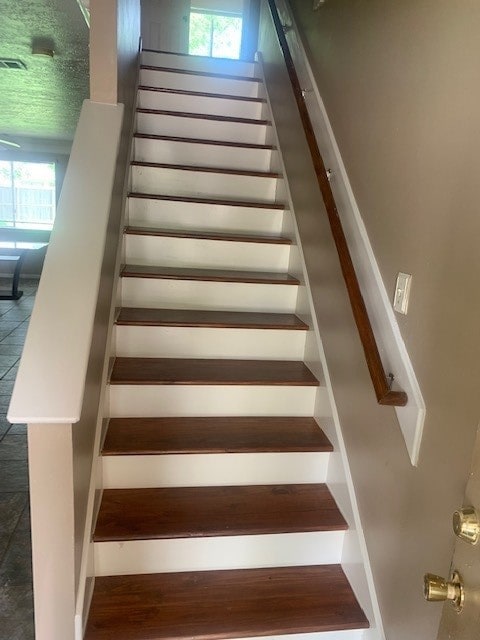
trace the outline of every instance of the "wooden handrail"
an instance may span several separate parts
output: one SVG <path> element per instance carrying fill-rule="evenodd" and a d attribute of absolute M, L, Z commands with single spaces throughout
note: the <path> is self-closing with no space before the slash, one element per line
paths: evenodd
<path fill-rule="evenodd" d="M 403 391 L 395 391 L 390 388 L 391 378 L 386 375 L 379 352 L 355 271 L 345 236 L 328 179 L 324 163 L 318 147 L 313 127 L 302 93 L 301 87 L 276 5 L 275 0 L 268 0 L 280 47 L 282 51 L 312 159 L 319 186 L 322 194 L 334 240 L 337 250 L 353 313 L 378 403 L 382 405 L 405 406 L 408 400 L 407 394 Z"/>

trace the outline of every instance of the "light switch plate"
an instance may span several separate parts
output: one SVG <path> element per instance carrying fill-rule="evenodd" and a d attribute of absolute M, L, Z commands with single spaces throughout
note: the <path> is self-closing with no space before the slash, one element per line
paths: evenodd
<path fill-rule="evenodd" d="M 410 295 L 412 276 L 409 274 L 399 272 L 397 278 L 393 306 L 395 311 L 406 315 L 408 310 L 409 296 Z"/>

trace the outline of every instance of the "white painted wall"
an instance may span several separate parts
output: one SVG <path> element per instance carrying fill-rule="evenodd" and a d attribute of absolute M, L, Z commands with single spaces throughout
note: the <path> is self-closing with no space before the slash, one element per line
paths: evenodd
<path fill-rule="evenodd" d="M 141 0 L 141 31 L 144 48 L 181 53 L 188 53 L 190 0 Z"/>

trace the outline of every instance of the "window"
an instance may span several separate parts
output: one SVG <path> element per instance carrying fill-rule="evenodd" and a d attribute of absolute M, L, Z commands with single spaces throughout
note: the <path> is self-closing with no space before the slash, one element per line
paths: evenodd
<path fill-rule="evenodd" d="M 56 193 L 55 180 L 55 163 L 18 162 L 14 161 L 0 161 L 0 228 L 35 229 L 52 230 L 55 214 Z"/>
<path fill-rule="evenodd" d="M 196 10 L 190 13 L 189 55 L 197 55 L 237 59 L 240 57 L 240 53 L 242 30 L 242 17 L 236 14 L 220 13 L 213 13 Z"/>

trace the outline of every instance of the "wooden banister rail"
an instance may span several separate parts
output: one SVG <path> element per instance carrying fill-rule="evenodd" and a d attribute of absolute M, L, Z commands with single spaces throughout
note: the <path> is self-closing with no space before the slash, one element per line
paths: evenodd
<path fill-rule="evenodd" d="M 382 405 L 399 406 L 406 406 L 408 399 L 407 394 L 400 390 L 396 391 L 391 389 L 391 377 L 387 377 L 384 369 L 355 271 L 352 260 L 331 189 L 322 157 L 319 150 L 311 120 L 304 99 L 301 87 L 285 34 L 284 27 L 281 23 L 275 0 L 268 0 L 269 7 L 285 62 L 304 130 L 318 182 L 322 194 L 334 240 L 337 250 L 353 313 L 378 403 Z"/>

